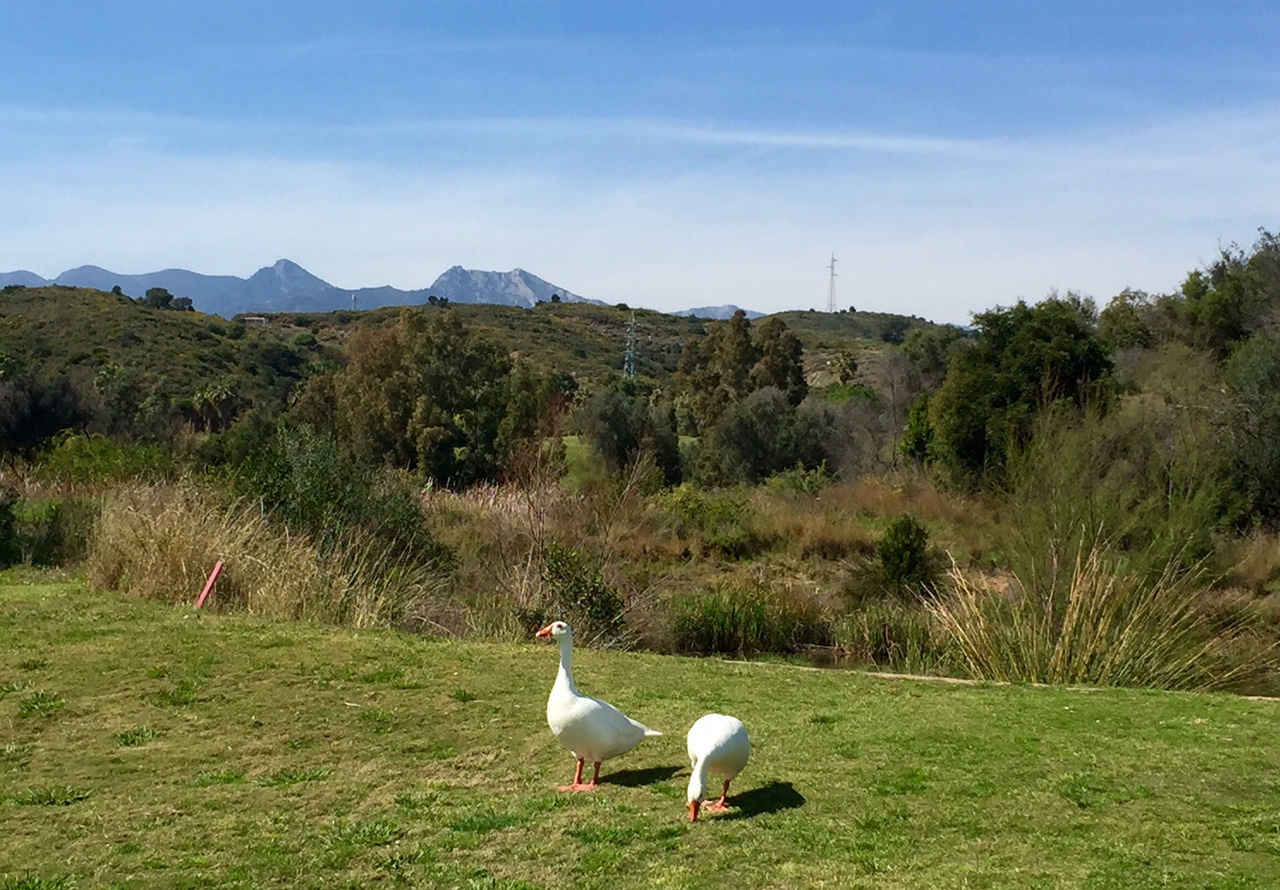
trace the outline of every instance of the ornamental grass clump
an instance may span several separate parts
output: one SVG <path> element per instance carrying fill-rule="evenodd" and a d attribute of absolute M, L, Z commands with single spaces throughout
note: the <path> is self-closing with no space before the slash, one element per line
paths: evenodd
<path fill-rule="evenodd" d="M 353 538 L 319 549 L 308 535 L 294 535 L 272 522 L 257 506 L 242 501 L 230 503 L 188 484 L 152 488 L 132 487 L 118 489 L 107 496 L 93 535 L 85 570 L 90 583 L 102 588 L 127 590 L 145 597 L 173 603 L 193 602 L 214 565 L 222 560 L 224 567 L 207 608 L 243 610 L 271 616 L 359 626 L 422 624 L 441 603 L 444 583 L 433 569 L 394 559 L 376 540 Z"/>
<path fill-rule="evenodd" d="M 1203 690 L 1237 688 L 1254 680 L 1263 669 L 1263 653 L 1242 644 L 1249 632 L 1244 617 L 1227 620 L 1204 603 L 1201 571 L 1182 571 L 1176 555 L 1154 579 L 1142 572 L 1123 568 L 1096 547 L 1078 550 L 1071 572 L 1048 572 L 1029 585 L 1016 577 L 1006 589 L 987 579 L 972 577 L 953 565 L 950 571 L 952 593 L 926 602 L 952 647 L 957 662 L 974 678 L 1004 681 Z"/>

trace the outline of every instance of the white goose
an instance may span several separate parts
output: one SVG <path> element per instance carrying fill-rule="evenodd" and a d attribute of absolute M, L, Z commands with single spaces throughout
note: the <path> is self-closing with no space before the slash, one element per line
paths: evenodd
<path fill-rule="evenodd" d="M 709 810 L 722 810 L 726 808 L 727 795 L 730 783 L 747 764 L 750 753 L 750 743 L 744 724 L 735 717 L 714 713 L 698 718 L 687 734 L 687 749 L 692 767 L 687 796 L 690 821 L 696 821 L 707 794 L 707 774 L 714 773 L 723 776 L 722 794 L 716 803 L 707 805 Z"/>
<path fill-rule="evenodd" d="M 556 621 L 537 631 L 537 637 L 554 639 L 560 645 L 559 669 L 547 703 L 547 721 L 554 735 L 577 759 L 575 778 L 571 785 L 560 786 L 560 790 L 571 791 L 589 790 L 596 787 L 602 761 L 625 754 L 646 737 L 662 736 L 661 732 L 650 729 L 628 717 L 613 705 L 598 699 L 582 695 L 574 682 L 572 670 L 572 630 L 566 622 Z M 589 784 L 581 781 L 585 761 L 591 761 L 595 767 Z"/>

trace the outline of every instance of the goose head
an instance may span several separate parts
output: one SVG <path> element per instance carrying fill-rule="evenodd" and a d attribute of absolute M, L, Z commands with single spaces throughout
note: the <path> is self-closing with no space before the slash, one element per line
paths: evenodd
<path fill-rule="evenodd" d="M 696 768 L 689 782 L 687 797 L 687 804 L 690 822 L 697 821 L 703 801 L 706 795 L 705 779 Z"/>
<path fill-rule="evenodd" d="M 569 625 L 563 621 L 554 621 L 537 631 L 536 636 L 539 638 L 548 638 L 560 642 L 567 640 L 572 640 L 573 633 Z"/>

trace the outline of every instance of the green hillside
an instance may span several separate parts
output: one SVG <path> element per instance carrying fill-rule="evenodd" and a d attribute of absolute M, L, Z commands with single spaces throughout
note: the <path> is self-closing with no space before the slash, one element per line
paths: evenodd
<path fill-rule="evenodd" d="M 189 405 L 198 389 L 218 381 L 233 387 L 245 402 L 281 404 L 295 383 L 316 366 L 337 360 L 346 337 L 358 326 L 380 326 L 394 322 L 403 308 L 321 313 L 278 313 L 230 321 L 201 313 L 153 309 L 124 297 L 90 289 L 53 286 L 40 288 L 7 287 L 0 297 L 0 355 L 54 375 L 66 373 L 90 383 L 99 374 L 125 368 L 137 376 L 146 393 L 169 404 Z M 660 383 L 675 371 L 686 338 L 705 334 L 708 321 L 647 310 L 565 303 L 544 303 L 531 310 L 488 304 L 450 304 L 466 323 L 541 369 L 571 374 L 588 387 L 604 382 L 621 372 L 634 317 L 637 375 Z M 787 312 L 778 314 L 805 344 L 808 367 L 821 368 L 831 350 L 857 348 L 877 352 L 887 336 L 899 340 L 910 328 L 933 325 L 920 319 L 876 313 Z"/>
<path fill-rule="evenodd" d="M 915 316 L 905 316 L 888 313 L 842 311 L 834 313 L 794 310 L 775 313 L 798 337 L 807 350 L 817 350 L 849 348 L 868 343 L 901 342 L 909 331 L 918 328 L 934 328 L 940 325 Z"/>
<path fill-rule="evenodd" d="M 126 386 L 140 403 L 149 400 L 156 410 L 190 410 L 200 390 L 218 386 L 240 405 L 254 404 L 266 410 L 279 410 L 295 384 L 321 356 L 315 348 L 287 337 L 283 331 L 188 311 L 161 310 L 141 305 L 126 297 L 89 289 L 52 286 L 40 288 L 6 288 L 0 295 L 0 355 L 7 364 L 51 377 L 63 374 L 103 395 Z"/>
<path fill-rule="evenodd" d="M 295 887 L 676 888 L 724 887 L 961 888 L 1272 888 L 1280 878 L 1280 704 L 1229 696 L 917 682 L 840 671 L 583 650 L 575 661 L 578 683 L 666 733 L 605 766 L 598 790 L 574 796 L 554 789 L 571 777 L 572 762 L 544 725 L 544 704 L 557 664 L 553 648 L 534 644 L 481 644 L 191 611 L 33 575 L 0 578 L 0 887 Z M 685 814 L 685 730 L 701 714 L 715 709 L 741 716 L 753 737 L 752 762 L 731 788 L 729 811 L 690 825 Z"/>

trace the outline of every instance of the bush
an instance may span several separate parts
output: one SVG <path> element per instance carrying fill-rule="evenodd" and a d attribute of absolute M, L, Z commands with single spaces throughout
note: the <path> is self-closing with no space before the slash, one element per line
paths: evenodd
<path fill-rule="evenodd" d="M 694 548 L 708 554 L 717 554 L 731 560 L 749 559 L 767 550 L 773 545 L 773 539 L 755 526 L 754 513 L 744 497 L 726 493 L 712 494 L 695 489 L 687 484 L 656 494 L 651 502 L 671 517 L 673 530 L 677 535 L 696 539 Z"/>
<path fill-rule="evenodd" d="M 1213 552 L 1215 532 L 1232 511 L 1233 493 L 1228 483 L 1220 430 L 1210 412 L 1215 392 L 1196 383 L 1165 381 L 1163 399 L 1127 398 L 1105 416 L 1089 414 L 1079 420 L 1052 410 L 1040 419 L 1032 444 L 1011 463 L 1012 490 L 1009 503 L 1013 516 L 1004 545 L 1012 572 L 1029 580 L 1057 566 L 1071 566 L 1077 553 L 1094 549 L 1117 558 L 1152 581 L 1161 576 L 1175 558 L 1185 570 L 1198 564 Z M 1191 373 L 1204 368 L 1187 361 Z"/>
<path fill-rule="evenodd" d="M 832 640 L 832 628 L 820 605 L 813 600 L 760 587 L 731 587 L 677 599 L 672 604 L 670 633 L 673 646 L 677 651 L 699 654 L 743 654 L 755 652 L 792 653 L 809 646 L 828 646 Z"/>
<path fill-rule="evenodd" d="M 18 494 L 7 487 L 0 487 L 0 568 L 5 568 L 16 564 L 21 561 L 21 549 L 19 541 L 17 512 L 20 501 Z"/>
<path fill-rule="evenodd" d="M 893 590 L 917 589 L 929 587 L 933 580 L 933 571 L 928 550 L 928 532 L 924 525 L 912 516 L 904 515 L 891 522 L 875 548 L 882 581 Z"/>
<path fill-rule="evenodd" d="M 12 489 L 4 488 L 0 490 L 0 568 L 23 563 L 36 566 L 58 566 L 77 562 L 85 556 L 98 507 L 94 500 L 79 498 L 68 498 L 37 503 L 22 500 Z"/>
<path fill-rule="evenodd" d="M 444 568 L 452 564 L 453 554 L 437 539 L 419 505 L 415 491 L 396 476 L 341 455 L 334 440 L 304 428 L 282 427 L 262 446 L 252 452 L 231 478 L 236 493 L 257 503 L 295 533 L 310 535 L 323 552 L 339 548 L 356 538 L 368 538 L 391 559 Z"/>
<path fill-rule="evenodd" d="M 88 552 L 90 536 L 100 508 L 99 502 L 93 499 L 77 497 L 66 497 L 38 505 L 30 504 L 19 526 L 19 543 L 22 561 L 33 566 L 61 566 L 75 564 L 84 559 Z"/>
<path fill-rule="evenodd" d="M 48 447 L 36 458 L 33 475 L 37 481 L 65 485 L 98 485 L 109 482 L 139 480 L 158 481 L 173 470 L 173 461 L 167 450 L 157 445 L 134 442 L 124 442 L 98 434 L 85 435 L 67 431 L 56 436 Z"/>
<path fill-rule="evenodd" d="M 869 555 L 856 554 L 849 560 L 852 570 L 840 590 L 850 605 L 856 607 L 868 602 L 889 598 L 910 601 L 932 594 L 939 572 L 939 555 L 930 550 L 928 531 L 920 521 L 909 515 L 903 515 L 891 521 Z"/>
<path fill-rule="evenodd" d="M 766 480 L 766 488 L 773 491 L 804 495 L 814 495 L 836 483 L 839 478 L 839 473 L 830 471 L 824 459 L 817 467 L 807 468 L 801 463 L 797 463 L 794 467 L 778 472 Z"/>
<path fill-rule="evenodd" d="M 543 610 L 544 614 L 562 618 L 574 626 L 577 637 L 585 644 L 616 644 L 621 638 L 624 628 L 624 600 L 617 590 L 605 583 L 600 568 L 590 569 L 578 551 L 565 548 L 554 542 L 548 542 L 543 555 L 543 580 L 550 597 Z"/>

